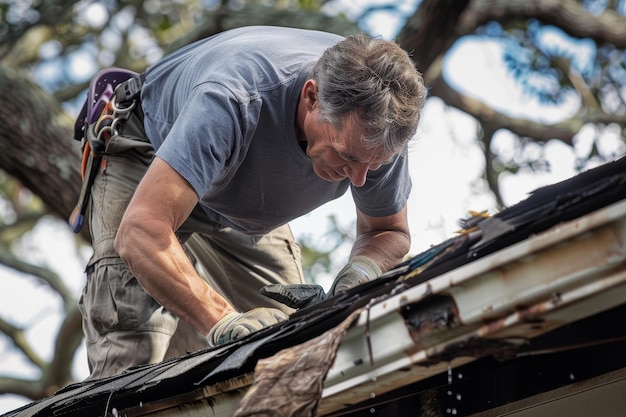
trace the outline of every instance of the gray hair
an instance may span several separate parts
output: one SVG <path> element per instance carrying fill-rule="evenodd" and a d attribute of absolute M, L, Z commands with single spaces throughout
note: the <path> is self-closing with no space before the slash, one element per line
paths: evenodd
<path fill-rule="evenodd" d="M 427 93 L 422 76 L 416 68 L 408 53 L 392 42 L 371 37 L 363 32 L 346 38 L 324 52 L 314 68 L 312 77 L 318 85 L 318 98 L 322 120 L 341 130 L 343 116 L 355 112 L 359 122 L 365 133 L 362 139 L 371 148 L 384 148 L 387 152 L 400 153 L 415 134 Z"/>

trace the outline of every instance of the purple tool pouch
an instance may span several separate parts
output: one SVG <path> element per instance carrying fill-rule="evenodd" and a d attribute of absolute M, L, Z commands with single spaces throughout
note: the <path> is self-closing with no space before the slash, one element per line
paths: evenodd
<path fill-rule="evenodd" d="M 113 96 L 115 88 L 120 84 L 131 78 L 139 75 L 136 72 L 119 68 L 109 68 L 100 71 L 92 78 L 86 100 L 76 120 L 74 128 L 74 139 L 81 141 L 85 134 L 85 130 L 88 125 L 94 123 L 100 115 L 103 109 Z"/>
<path fill-rule="evenodd" d="M 140 79 L 139 74 L 129 70 L 114 68 L 109 68 L 101 71 L 95 75 L 90 84 L 86 100 L 75 123 L 74 132 L 74 138 L 80 141 L 84 139 L 89 142 L 90 152 L 84 152 L 83 158 L 83 181 L 77 204 L 69 219 L 69 223 L 73 232 L 78 233 L 82 228 L 85 222 L 85 215 L 90 198 L 90 190 L 99 167 L 101 158 L 100 152 L 104 149 L 104 143 L 95 135 L 90 135 L 88 130 L 91 125 L 97 122 L 104 108 L 116 94 L 115 90 L 118 85 L 132 78 Z M 138 80 L 134 89 L 120 91 L 121 97 L 132 97 L 133 93 L 139 91 L 141 84 Z"/>

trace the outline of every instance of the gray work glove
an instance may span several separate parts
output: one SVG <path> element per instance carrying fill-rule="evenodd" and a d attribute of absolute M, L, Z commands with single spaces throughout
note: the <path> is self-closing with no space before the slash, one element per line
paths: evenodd
<path fill-rule="evenodd" d="M 335 279 L 331 288 L 328 294 L 332 296 L 356 286 L 373 280 L 383 273 L 380 268 L 371 258 L 360 255 L 354 257 L 339 273 Z"/>
<path fill-rule="evenodd" d="M 269 308 L 259 307 L 243 313 L 233 312 L 228 314 L 221 319 L 212 327 L 207 336 L 210 345 L 214 347 L 219 345 L 224 344 L 237 340 L 257 331 L 288 319 L 288 316 L 280 310 L 273 308 Z"/>

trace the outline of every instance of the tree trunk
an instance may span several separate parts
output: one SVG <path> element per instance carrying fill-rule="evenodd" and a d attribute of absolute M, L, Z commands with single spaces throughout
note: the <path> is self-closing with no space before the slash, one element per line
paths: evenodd
<path fill-rule="evenodd" d="M 410 52 L 420 72 L 426 73 L 428 69 L 439 56 L 443 55 L 460 35 L 458 28 L 458 21 L 468 5 L 470 0 L 424 0 L 413 15 L 408 19 L 398 36 L 398 41 L 401 47 Z"/>
<path fill-rule="evenodd" d="M 80 144 L 73 139 L 73 121 L 55 100 L 32 81 L 27 75 L 6 67 L 0 66 L 0 96 L 3 100 L 0 104 L 0 167 L 19 181 L 41 199 L 53 215 L 67 220 L 76 203 L 81 183 L 80 165 L 81 163 Z"/>

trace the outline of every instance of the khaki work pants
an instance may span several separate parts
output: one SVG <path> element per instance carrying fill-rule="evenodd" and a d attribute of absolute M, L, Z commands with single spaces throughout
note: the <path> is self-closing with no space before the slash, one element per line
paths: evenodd
<path fill-rule="evenodd" d="M 94 252 L 87 266 L 87 280 L 79 302 L 83 323 L 91 379 L 115 375 L 130 367 L 152 363 L 208 347 L 206 337 L 162 307 L 144 290 L 113 248 L 113 242 L 123 214 L 138 184 L 154 157 L 154 149 L 147 140 L 140 115 L 133 114 L 122 128 L 121 133 L 112 137 L 106 144 L 105 164 L 96 177 L 91 193 L 89 222 Z M 264 236 L 250 236 L 215 224 L 205 215 L 199 206 L 176 233 L 201 276 L 240 312 L 261 306 L 280 308 L 288 314 L 294 311 L 259 294 L 261 286 L 275 283 L 290 284 L 304 282 L 299 248 L 287 224 Z"/>

